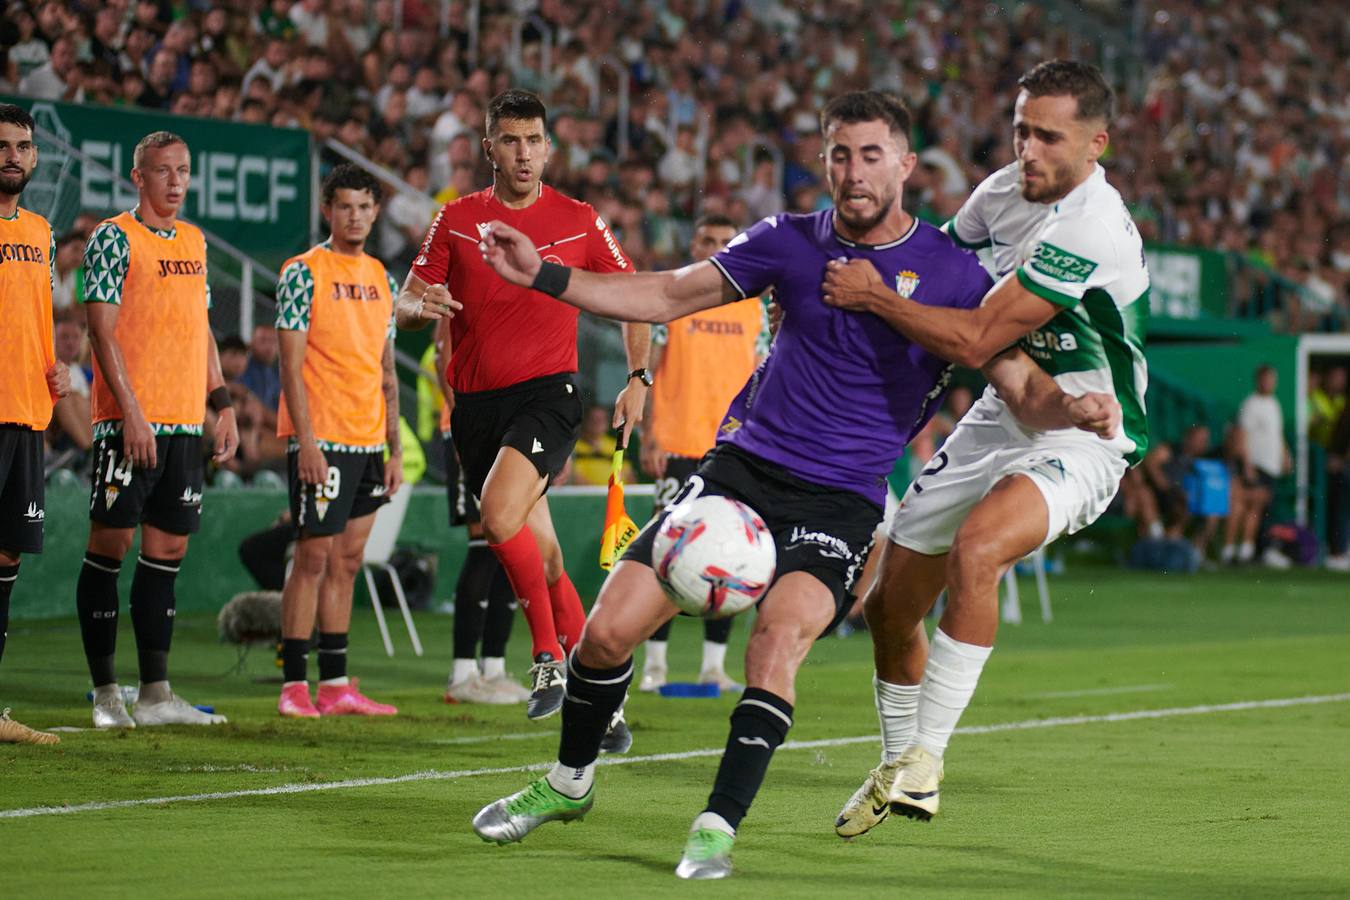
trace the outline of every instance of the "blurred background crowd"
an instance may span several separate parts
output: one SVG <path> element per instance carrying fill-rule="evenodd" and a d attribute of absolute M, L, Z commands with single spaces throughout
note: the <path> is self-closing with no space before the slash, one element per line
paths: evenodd
<path fill-rule="evenodd" d="M 905 202 L 934 221 L 950 216 L 981 177 L 1011 160 L 1009 116 L 1016 77 L 1034 62 L 1057 54 L 1095 58 L 1118 83 L 1121 103 L 1106 164 L 1147 239 L 1224 251 L 1244 289 L 1235 294 L 1236 312 L 1273 317 L 1284 330 L 1340 329 L 1350 316 L 1350 37 L 1338 0 L 1224 6 L 1175 0 L 1085 6 L 1075 23 L 1055 18 L 1056 4 L 995 5 L 980 0 L 789 3 L 778 0 L 674 0 L 592 3 L 536 0 L 8 0 L 0 32 L 0 92 L 297 127 L 337 141 L 378 163 L 411 189 L 387 204 L 377 252 L 396 268 L 408 261 L 437 205 L 489 182 L 478 146 L 486 100 L 509 84 L 537 90 L 550 102 L 555 152 L 547 180 L 601 209 L 641 267 L 679 263 L 692 217 L 700 211 L 724 211 L 743 223 L 782 210 L 811 210 L 827 202 L 818 165 L 818 108 L 833 93 L 869 85 L 903 95 L 916 114 L 915 145 L 922 159 Z"/>

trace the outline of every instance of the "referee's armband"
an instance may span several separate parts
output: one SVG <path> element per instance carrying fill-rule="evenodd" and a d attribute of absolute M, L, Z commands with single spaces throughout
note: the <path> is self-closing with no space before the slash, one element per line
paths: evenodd
<path fill-rule="evenodd" d="M 539 291 L 555 298 L 560 298 L 567 288 L 569 283 L 572 270 L 569 266 L 543 261 L 531 286 L 533 290 Z"/>

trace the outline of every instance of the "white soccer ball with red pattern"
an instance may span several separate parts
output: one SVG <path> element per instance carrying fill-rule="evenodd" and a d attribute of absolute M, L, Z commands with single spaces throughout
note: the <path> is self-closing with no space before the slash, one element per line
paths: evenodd
<path fill-rule="evenodd" d="M 709 495 L 676 505 L 654 538 L 652 564 L 661 587 L 674 604 L 687 614 L 713 619 L 730 617 L 750 608 L 763 597 L 773 579 L 776 566 L 775 543 L 762 518 L 746 504 L 727 497 Z"/>

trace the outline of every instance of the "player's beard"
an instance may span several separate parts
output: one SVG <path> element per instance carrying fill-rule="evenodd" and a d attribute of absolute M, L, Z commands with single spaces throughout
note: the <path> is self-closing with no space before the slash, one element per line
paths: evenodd
<path fill-rule="evenodd" d="M 1045 168 L 1038 168 L 1039 182 L 1034 186 L 1030 185 L 1019 170 L 1019 177 L 1021 192 L 1026 201 L 1038 203 L 1047 203 L 1059 200 L 1073 188 L 1073 170 L 1067 166 L 1046 172 Z"/>
<path fill-rule="evenodd" d="M 0 169 L 0 194 L 15 196 L 21 194 L 31 179 L 33 171 L 24 172 L 20 169 L 19 173 L 6 169 Z"/>
<path fill-rule="evenodd" d="M 880 199 L 878 211 L 870 217 L 856 217 L 847 211 L 842 196 L 835 197 L 835 210 L 842 222 L 857 234 L 863 234 L 870 231 L 881 223 L 889 214 L 896 200 L 896 195 L 893 191 L 889 196 Z"/>

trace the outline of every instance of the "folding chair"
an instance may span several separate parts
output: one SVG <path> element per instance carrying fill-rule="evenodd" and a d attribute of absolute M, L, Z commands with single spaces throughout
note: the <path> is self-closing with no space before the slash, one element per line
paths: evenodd
<path fill-rule="evenodd" d="M 1019 625 L 1022 621 L 1019 591 L 1016 578 L 1016 565 L 1008 570 L 1004 579 L 1005 592 L 1001 608 L 1001 621 Z M 1044 548 L 1039 548 L 1026 558 L 1031 561 L 1038 591 L 1043 622 L 1052 622 L 1052 614 L 1046 572 Z"/>
<path fill-rule="evenodd" d="M 407 511 L 413 487 L 405 482 L 394 495 L 378 511 L 365 547 L 362 567 L 373 608 L 387 654 L 392 658 L 394 650 L 380 601 L 373 574 L 376 569 L 384 571 L 389 577 L 416 656 L 423 656 L 423 648 L 397 572 L 389 563 Z"/>

